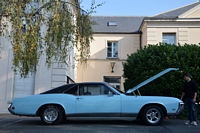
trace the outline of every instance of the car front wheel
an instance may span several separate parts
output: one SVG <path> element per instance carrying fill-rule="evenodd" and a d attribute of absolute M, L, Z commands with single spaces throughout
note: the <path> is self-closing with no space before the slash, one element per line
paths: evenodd
<path fill-rule="evenodd" d="M 144 124 L 153 125 L 153 126 L 161 124 L 164 118 L 164 114 L 162 109 L 158 106 L 154 105 L 156 106 L 150 105 L 152 106 L 148 106 L 143 109 L 142 114 L 142 121 L 146 123 Z"/>
<path fill-rule="evenodd" d="M 62 121 L 63 117 L 63 112 L 60 106 L 54 105 L 47 105 L 49 106 L 44 106 L 42 109 L 40 117 L 43 122 L 47 124 L 53 125 L 58 124 Z"/>

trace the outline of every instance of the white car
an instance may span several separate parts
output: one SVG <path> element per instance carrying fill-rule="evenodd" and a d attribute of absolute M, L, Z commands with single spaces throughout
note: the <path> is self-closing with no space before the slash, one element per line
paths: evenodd
<path fill-rule="evenodd" d="M 12 114 L 22 116 L 39 116 L 44 123 L 51 124 L 59 124 L 63 119 L 73 117 L 91 117 L 95 118 L 104 117 L 127 117 L 135 119 L 141 119 L 145 123 L 149 125 L 157 125 L 161 124 L 165 116 L 175 115 L 179 115 L 182 111 L 184 107 L 184 103 L 179 99 L 172 97 L 147 96 L 135 95 L 134 96 L 132 92 L 136 91 L 140 87 L 155 79 L 172 70 L 177 70 L 174 68 L 169 68 L 131 89 L 125 93 L 114 88 L 108 84 L 104 82 L 95 82 L 77 83 L 64 85 L 51 90 L 47 91 L 43 93 L 21 98 L 17 98 L 12 101 L 9 106 L 8 109 Z"/>

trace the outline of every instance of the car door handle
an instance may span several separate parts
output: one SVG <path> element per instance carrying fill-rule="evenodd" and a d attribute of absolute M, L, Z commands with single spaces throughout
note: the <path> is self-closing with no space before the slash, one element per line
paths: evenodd
<path fill-rule="evenodd" d="M 84 99 L 82 98 L 77 98 L 77 100 Z"/>

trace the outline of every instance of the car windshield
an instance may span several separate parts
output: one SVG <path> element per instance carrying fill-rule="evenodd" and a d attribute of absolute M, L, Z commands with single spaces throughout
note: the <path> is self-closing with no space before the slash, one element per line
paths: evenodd
<path fill-rule="evenodd" d="M 108 85 L 119 93 L 123 93 L 124 95 L 124 92 L 108 84 Z"/>

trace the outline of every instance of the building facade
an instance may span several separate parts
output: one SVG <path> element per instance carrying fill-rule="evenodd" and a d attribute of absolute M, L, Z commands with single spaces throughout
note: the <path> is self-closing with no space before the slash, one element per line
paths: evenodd
<path fill-rule="evenodd" d="M 123 67 L 122 63 L 127 60 L 127 54 L 130 54 L 137 51 L 140 47 L 140 34 L 138 30 L 138 28 L 141 23 L 143 19 L 143 17 L 111 17 L 102 16 L 98 17 L 92 17 L 92 20 L 98 23 L 98 24 L 93 27 L 94 33 L 94 40 L 91 44 L 90 47 L 91 55 L 87 62 L 80 65 L 78 65 L 77 72 L 77 82 L 88 81 L 103 81 L 108 82 L 115 87 L 119 89 L 123 88 L 123 84 L 124 80 L 122 77 L 123 73 Z M 138 21 L 137 25 L 136 25 L 132 22 L 137 21 Z"/>
<path fill-rule="evenodd" d="M 123 67 L 122 63 L 127 60 L 127 55 L 135 52 L 139 49 L 149 44 L 157 44 L 161 42 L 178 45 L 178 44 L 183 45 L 186 43 L 189 44 L 199 44 L 200 42 L 200 1 L 182 7 L 150 17 L 136 17 L 114 16 L 93 16 L 91 19 L 97 23 L 97 24 L 93 26 L 94 34 L 94 41 L 90 44 L 91 50 L 91 56 L 85 64 L 79 64 L 77 71 L 77 82 L 92 81 L 104 81 L 109 83 L 115 87 L 119 89 L 124 90 L 123 83 L 124 82 L 123 75 Z"/>

